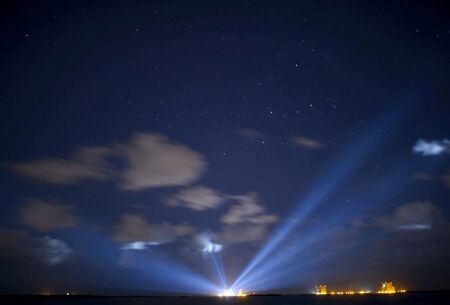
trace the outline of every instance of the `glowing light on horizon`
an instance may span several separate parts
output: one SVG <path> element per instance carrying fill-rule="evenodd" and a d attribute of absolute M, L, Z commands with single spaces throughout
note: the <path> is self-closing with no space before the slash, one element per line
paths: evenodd
<path fill-rule="evenodd" d="M 357 290 L 347 290 L 335 291 L 333 290 L 329 292 L 327 290 L 327 285 L 316 285 L 315 290 L 313 294 L 318 295 L 333 295 L 331 296 L 338 295 L 361 295 L 370 294 L 373 292 L 370 290 L 363 290 L 365 289 Z M 389 294 L 404 293 L 407 291 L 404 289 L 399 289 L 397 290 L 392 282 L 382 282 L 380 289 L 375 293 L 380 294 Z"/>
<path fill-rule="evenodd" d="M 220 297 L 245 297 L 248 295 L 241 289 L 236 293 L 230 288 L 227 289 L 225 289 L 220 293 L 217 295 Z"/>
<path fill-rule="evenodd" d="M 374 150 L 379 143 L 386 139 L 386 137 L 381 137 L 371 138 L 363 134 L 357 141 L 348 146 L 325 172 L 324 178 L 320 179 L 316 186 L 303 200 L 299 200 L 290 214 L 290 220 L 282 223 L 244 269 L 231 287 L 234 288 L 241 285 L 243 280 L 250 274 L 274 251 L 278 248 L 290 233 L 310 215 L 325 198 L 335 191 L 337 187 L 350 177 L 353 172 L 360 166 L 361 166 Z M 367 134 L 372 134 L 381 129 L 390 128 L 396 121 L 400 112 L 394 111 L 389 115 L 384 117 L 368 130 Z"/>

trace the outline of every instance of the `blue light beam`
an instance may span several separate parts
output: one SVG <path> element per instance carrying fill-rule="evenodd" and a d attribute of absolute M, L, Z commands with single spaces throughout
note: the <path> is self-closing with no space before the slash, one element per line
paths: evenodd
<path fill-rule="evenodd" d="M 240 282 L 250 273 L 273 251 L 283 242 L 288 234 L 300 223 L 320 204 L 323 199 L 336 189 L 337 186 L 341 184 L 357 169 L 364 163 L 377 146 L 387 138 L 382 136 L 374 137 L 380 129 L 390 129 L 399 116 L 399 112 L 394 112 L 387 118 L 383 119 L 377 124 L 376 124 L 353 144 L 348 147 L 333 164 L 337 164 L 337 166 L 333 166 L 326 172 L 332 175 L 327 175 L 319 182 L 317 187 L 303 200 L 299 200 L 294 209 L 289 215 L 294 215 L 289 220 L 281 224 L 267 242 L 250 262 L 240 275 L 232 286 L 233 289 L 239 286 Z"/>

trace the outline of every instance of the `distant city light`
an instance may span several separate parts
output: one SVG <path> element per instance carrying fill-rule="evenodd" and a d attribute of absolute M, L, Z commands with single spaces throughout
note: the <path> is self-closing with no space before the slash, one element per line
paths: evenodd
<path fill-rule="evenodd" d="M 333 290 L 329 292 L 327 290 L 327 285 L 316 285 L 314 294 L 317 295 L 359 295 L 370 294 L 373 292 L 369 290 L 353 290 L 335 291 Z M 375 293 L 382 294 L 387 294 L 404 293 L 407 291 L 404 289 L 396 289 L 393 283 L 394 282 L 382 282 L 380 289 Z"/>

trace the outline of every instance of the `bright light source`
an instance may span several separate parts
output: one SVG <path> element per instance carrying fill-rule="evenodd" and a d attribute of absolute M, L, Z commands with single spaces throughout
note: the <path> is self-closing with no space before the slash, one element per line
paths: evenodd
<path fill-rule="evenodd" d="M 218 296 L 221 297 L 228 297 L 235 296 L 235 295 L 232 289 L 224 289 L 223 292 L 219 293 Z"/>
<path fill-rule="evenodd" d="M 231 288 L 229 289 L 224 289 L 223 292 L 219 293 L 218 296 L 221 297 L 244 297 L 248 295 L 241 289 L 236 294 Z"/>
<path fill-rule="evenodd" d="M 218 244 L 210 243 L 208 243 L 204 245 L 203 252 L 212 253 L 216 253 L 221 251 L 223 247 L 222 245 Z"/>
<path fill-rule="evenodd" d="M 223 245 L 212 242 L 212 240 L 213 236 L 209 233 L 202 233 L 197 236 L 198 243 L 199 242 L 202 246 L 202 252 L 207 253 L 217 253 L 222 251 L 223 247 Z"/>

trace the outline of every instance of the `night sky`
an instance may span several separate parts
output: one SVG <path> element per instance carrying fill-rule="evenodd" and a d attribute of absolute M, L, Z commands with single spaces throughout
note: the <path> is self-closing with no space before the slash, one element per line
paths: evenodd
<path fill-rule="evenodd" d="M 260 292 L 308 292 L 322 282 L 333 288 L 377 289 L 381 281 L 389 280 L 409 290 L 450 289 L 450 6 L 433 1 L 27 1 L 2 1 L 0 12 L 0 186 L 0 293 L 59 293 L 67 291 L 91 293 L 215 293 L 229 287 Z"/>

